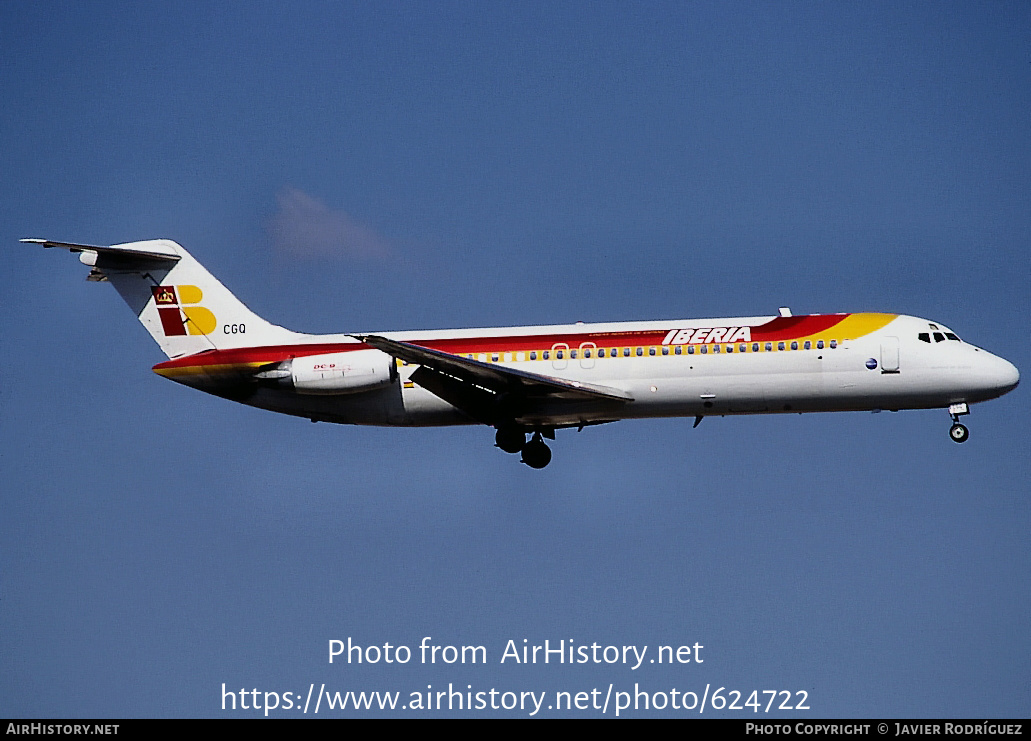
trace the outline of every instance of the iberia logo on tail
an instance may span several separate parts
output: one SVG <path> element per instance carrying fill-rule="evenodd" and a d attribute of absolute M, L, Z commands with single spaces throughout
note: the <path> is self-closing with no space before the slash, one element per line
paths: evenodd
<path fill-rule="evenodd" d="M 167 286 L 152 286 L 152 292 L 165 336 L 208 335 L 218 326 L 215 315 L 205 307 L 197 305 L 203 300 L 203 293 L 199 287 L 191 285 Z"/>

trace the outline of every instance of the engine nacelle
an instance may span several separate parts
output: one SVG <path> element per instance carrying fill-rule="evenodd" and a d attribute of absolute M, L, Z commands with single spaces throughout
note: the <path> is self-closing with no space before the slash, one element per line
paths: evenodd
<path fill-rule="evenodd" d="M 276 368 L 258 374 L 259 379 L 276 379 L 279 384 L 302 394 L 323 395 L 348 394 L 374 390 L 390 385 L 397 379 L 396 363 L 392 357 L 378 350 L 363 350 L 298 357 L 280 363 Z"/>

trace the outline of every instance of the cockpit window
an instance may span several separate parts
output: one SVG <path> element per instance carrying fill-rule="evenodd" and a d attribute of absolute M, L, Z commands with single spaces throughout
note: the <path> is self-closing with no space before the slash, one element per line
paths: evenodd
<path fill-rule="evenodd" d="M 931 341 L 929 332 L 918 333 L 918 339 L 923 342 L 930 343 Z"/>

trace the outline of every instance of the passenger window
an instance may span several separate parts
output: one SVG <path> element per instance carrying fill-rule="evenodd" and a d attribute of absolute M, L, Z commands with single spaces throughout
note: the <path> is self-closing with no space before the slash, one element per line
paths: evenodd
<path fill-rule="evenodd" d="M 726 348 L 726 352 L 731 353 L 733 353 L 734 349 L 734 346 L 732 345 L 727 345 Z"/>
<path fill-rule="evenodd" d="M 624 357 L 629 357 L 631 353 L 631 351 L 629 347 L 627 347 L 623 349 L 623 353 Z"/>
<path fill-rule="evenodd" d="M 643 354 L 643 348 L 639 347 L 636 350 L 636 355 L 638 356 L 642 356 Z"/>
<path fill-rule="evenodd" d="M 576 359 L 577 357 L 578 352 L 575 348 L 570 351 L 570 358 L 572 359 Z"/>
<path fill-rule="evenodd" d="M 804 349 L 806 350 L 810 350 L 811 348 L 811 342 L 809 341 L 805 341 L 804 345 Z"/>
<path fill-rule="evenodd" d="M 798 345 L 797 341 L 793 341 L 791 344 L 791 350 L 798 350 Z"/>
<path fill-rule="evenodd" d="M 753 343 L 752 346 L 752 352 L 759 352 L 759 343 Z"/>
<path fill-rule="evenodd" d="M 717 354 L 720 353 L 720 345 L 716 344 L 714 345 L 713 346 L 713 353 Z"/>
<path fill-rule="evenodd" d="M 669 347 L 667 346 L 663 346 L 662 349 L 662 355 L 667 356 L 669 355 Z"/>
<path fill-rule="evenodd" d="M 556 359 L 563 359 L 564 357 L 564 351 L 562 350 L 557 350 L 556 353 Z"/>
<path fill-rule="evenodd" d="M 682 347 L 678 345 L 679 346 L 676 346 L 674 351 L 675 355 L 681 355 L 682 353 Z"/>
<path fill-rule="evenodd" d="M 650 347 L 649 350 L 649 354 L 650 356 L 654 356 L 656 355 L 656 351 L 655 347 Z"/>
<path fill-rule="evenodd" d="M 945 338 L 943 334 L 939 332 L 934 332 L 933 335 L 935 342 L 938 342 L 945 341 Z"/>
<path fill-rule="evenodd" d="M 742 342 L 739 346 L 739 352 L 743 353 L 747 351 L 747 345 L 743 343 Z"/>
<path fill-rule="evenodd" d="M 494 362 L 498 362 L 499 357 L 497 353 L 493 353 L 492 355 L 491 353 L 491 361 Z"/>
<path fill-rule="evenodd" d="M 585 349 L 584 352 L 584 357 L 586 358 L 590 358 L 591 356 L 591 350 L 589 349 Z"/>
<path fill-rule="evenodd" d="M 829 344 L 830 349 L 835 349 L 837 346 L 837 340 L 831 340 Z"/>
<path fill-rule="evenodd" d="M 542 356 L 543 360 L 548 360 L 550 355 L 550 351 L 543 351 Z"/>
<path fill-rule="evenodd" d="M 772 344 L 771 342 L 767 342 L 766 344 L 765 342 L 765 351 L 768 352 L 772 351 Z"/>
<path fill-rule="evenodd" d="M 785 350 L 785 343 L 783 342 L 779 342 L 778 345 L 778 350 L 781 351 Z"/>
<path fill-rule="evenodd" d="M 824 342 L 823 340 L 819 340 L 818 342 L 817 340 L 817 349 L 823 349 L 824 347 Z"/>
<path fill-rule="evenodd" d="M 689 355 L 691 355 L 695 354 L 695 347 L 693 346 L 688 346 L 688 347 L 687 351 Z"/>
<path fill-rule="evenodd" d="M 535 351 L 531 351 L 530 354 L 530 360 L 537 360 L 537 352 Z"/>
<path fill-rule="evenodd" d="M 701 345 L 700 350 L 702 355 L 703 354 L 707 354 L 707 346 L 705 345 Z"/>

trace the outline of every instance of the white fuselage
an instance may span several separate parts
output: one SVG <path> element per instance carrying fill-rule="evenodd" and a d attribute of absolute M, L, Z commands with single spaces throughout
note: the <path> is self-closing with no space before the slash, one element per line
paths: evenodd
<path fill-rule="evenodd" d="M 879 329 L 860 337 L 837 337 L 827 340 L 680 344 L 636 344 L 627 337 L 665 332 L 668 327 L 760 326 L 772 317 L 757 317 L 663 322 L 571 325 L 383 334 L 412 344 L 475 341 L 477 352 L 459 354 L 507 368 L 621 389 L 634 400 L 550 401 L 524 411 L 517 421 L 525 426 L 572 426 L 627 418 L 948 407 L 953 404 L 979 402 L 1002 395 L 1016 385 L 1020 375 L 1011 363 L 958 339 L 934 340 L 929 321 L 899 314 Z M 469 423 L 473 420 L 432 392 L 408 380 L 417 366 L 398 362 L 398 380 L 390 387 L 358 394 L 317 397 L 263 390 L 247 403 L 316 419 L 364 424 L 416 426 Z M 594 338 L 621 335 L 615 356 Z M 312 343 L 353 342 L 349 336 L 311 336 Z M 511 349 L 523 337 L 534 337 L 539 350 Z M 939 324 L 941 336 L 952 333 Z"/>

